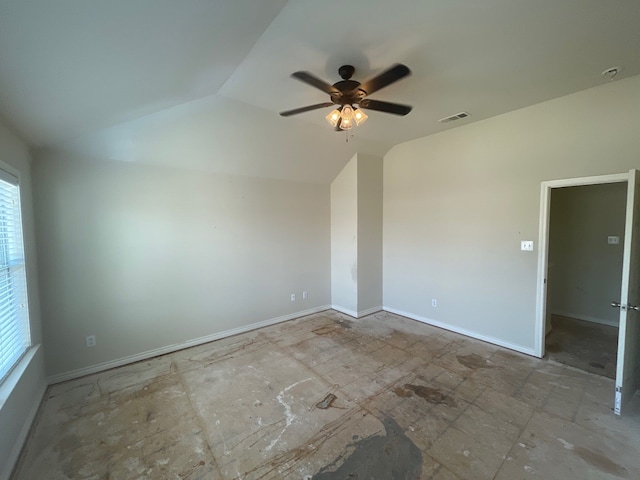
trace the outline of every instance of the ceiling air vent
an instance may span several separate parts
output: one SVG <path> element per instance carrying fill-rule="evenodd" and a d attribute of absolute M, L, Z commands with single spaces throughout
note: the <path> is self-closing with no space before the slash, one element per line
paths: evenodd
<path fill-rule="evenodd" d="M 462 112 L 437 120 L 441 123 L 447 123 L 458 120 L 463 119 L 469 116 L 469 114 L 465 112 Z"/>

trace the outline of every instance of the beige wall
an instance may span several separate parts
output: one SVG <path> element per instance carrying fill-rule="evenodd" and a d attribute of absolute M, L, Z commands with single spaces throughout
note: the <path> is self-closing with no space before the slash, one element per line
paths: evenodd
<path fill-rule="evenodd" d="M 25 250 L 29 301 L 29 311 L 33 349 L 0 386 L 0 480 L 7 479 L 20 451 L 21 445 L 27 433 L 46 386 L 44 371 L 43 352 L 39 346 L 42 342 L 41 333 L 35 239 L 34 230 L 29 152 L 27 146 L 4 125 L 0 122 L 0 161 L 12 167 L 19 174 Z"/>
<path fill-rule="evenodd" d="M 354 317 L 358 317 L 379 310 L 382 304 L 382 157 L 358 153 L 349 162 L 331 184 L 331 254 L 332 304 L 334 308 Z"/>
<path fill-rule="evenodd" d="M 384 303 L 387 308 L 531 353 L 534 349 L 538 235 L 541 181 L 624 172 L 640 165 L 640 76 L 636 76 L 396 146 L 384 158 Z M 535 240 L 535 252 L 520 252 L 520 240 Z M 431 298 L 438 299 L 438 307 L 431 307 Z"/>
<path fill-rule="evenodd" d="M 358 176 L 357 155 L 355 155 L 333 181 L 330 188 L 331 192 L 331 303 L 337 309 L 353 316 L 357 316 L 358 304 L 358 204 Z"/>
<path fill-rule="evenodd" d="M 52 152 L 40 152 L 34 162 L 35 203 L 39 237 L 46 366 L 50 376 L 110 362 L 260 322 L 324 306 L 330 303 L 330 219 L 328 186 L 283 181 L 200 173 L 132 164 L 70 159 Z M 85 347 L 85 336 L 96 334 L 97 347 Z M 296 293 L 297 302 L 290 302 L 290 293 Z M 302 300 L 305 289 L 310 297 Z"/>
<path fill-rule="evenodd" d="M 357 153 L 358 181 L 358 218 L 357 223 L 358 235 L 358 314 L 381 308 L 382 304 L 382 239 L 383 162 L 381 157 Z"/>
<path fill-rule="evenodd" d="M 620 300 L 627 187 L 626 183 L 606 184 L 553 189 L 551 196 L 551 208 L 549 242 L 547 305 L 550 313 L 616 326 L 619 322 L 619 310 L 610 307 L 610 302 Z M 607 243 L 607 236 L 618 236 L 621 242 L 615 246 Z"/>

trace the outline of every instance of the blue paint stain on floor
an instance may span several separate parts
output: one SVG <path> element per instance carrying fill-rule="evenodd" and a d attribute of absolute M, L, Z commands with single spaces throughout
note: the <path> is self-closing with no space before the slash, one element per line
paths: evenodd
<path fill-rule="evenodd" d="M 350 446 L 355 446 L 355 450 L 346 458 L 341 456 L 331 464 L 321 469 L 312 479 L 318 480 L 418 480 L 421 475 L 423 459 L 421 450 L 407 437 L 402 429 L 394 419 L 387 417 L 382 421 L 386 431 L 386 435 L 373 435 L 355 442 Z M 335 470 L 337 464 L 341 465 Z"/>

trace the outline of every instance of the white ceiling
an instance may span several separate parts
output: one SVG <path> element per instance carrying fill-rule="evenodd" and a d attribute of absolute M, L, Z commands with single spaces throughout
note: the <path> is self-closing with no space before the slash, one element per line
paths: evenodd
<path fill-rule="evenodd" d="M 104 159 L 141 162 L 324 183 L 331 181 L 355 150 L 381 154 L 395 144 L 605 83 L 600 71 L 612 66 L 624 66 L 619 78 L 640 74 L 640 2 L 636 0 L 396 0 L 390 1 L 346 0 L 181 0 L 0 0 L 0 113 L 34 146 L 56 147 Z M 372 98 L 411 104 L 415 108 L 406 118 L 371 112 L 369 121 L 355 131 L 355 138 L 347 144 L 344 136 L 330 131 L 322 110 L 282 119 L 277 112 L 327 100 L 325 94 L 289 77 L 295 70 L 307 70 L 332 83 L 338 80 L 337 67 L 348 62 L 356 67 L 355 79 L 364 80 L 397 62 L 409 65 L 414 75 L 372 95 Z M 444 127 L 437 119 L 466 110 L 472 117 Z"/>

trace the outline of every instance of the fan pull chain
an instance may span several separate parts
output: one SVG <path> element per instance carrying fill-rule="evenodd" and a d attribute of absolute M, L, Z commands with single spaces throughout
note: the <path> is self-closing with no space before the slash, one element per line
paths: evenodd
<path fill-rule="evenodd" d="M 345 130 L 346 140 L 345 140 L 348 144 L 349 140 L 349 137 L 353 138 L 355 136 L 350 132 L 354 131 L 351 129 L 349 130 Z"/>

